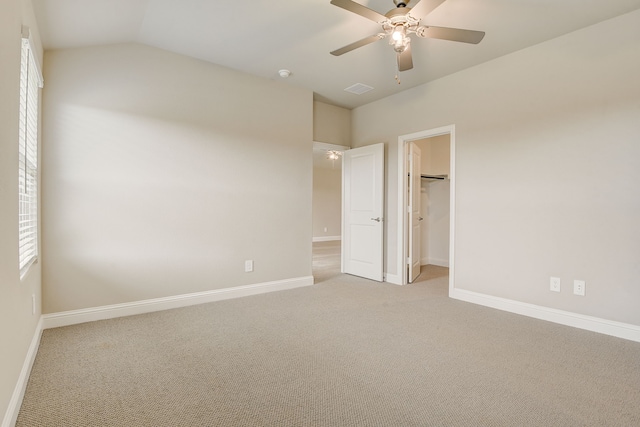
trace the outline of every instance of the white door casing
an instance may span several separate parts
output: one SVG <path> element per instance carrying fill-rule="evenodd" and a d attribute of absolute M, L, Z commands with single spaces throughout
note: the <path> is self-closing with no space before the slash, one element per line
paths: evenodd
<path fill-rule="evenodd" d="M 407 215 L 407 199 L 408 195 L 407 184 L 408 167 L 407 156 L 409 142 L 446 134 L 450 135 L 450 209 L 449 216 L 450 220 L 449 241 L 449 296 L 453 294 L 455 287 L 455 202 L 456 198 L 455 193 L 455 124 L 399 136 L 397 148 L 398 158 L 398 188 L 397 192 L 398 200 L 397 204 L 398 214 L 397 234 L 398 248 L 396 256 L 399 277 L 393 282 L 401 285 L 408 284 L 408 272 L 406 266 L 408 254 L 407 242 L 409 233 Z"/>
<path fill-rule="evenodd" d="M 383 281 L 383 226 L 384 180 L 384 144 L 381 143 L 345 151 L 343 155 L 342 182 L 342 227 L 343 231 L 342 246 L 342 272 L 378 281 Z"/>
<path fill-rule="evenodd" d="M 419 276 L 421 264 L 421 203 L 420 199 L 421 179 L 421 149 L 413 142 L 409 142 L 408 147 L 409 151 L 408 156 L 409 163 L 408 168 L 409 172 L 408 179 L 408 204 L 407 209 L 409 236 L 408 237 L 408 257 L 407 261 L 408 273 L 408 282 L 411 283 Z"/>

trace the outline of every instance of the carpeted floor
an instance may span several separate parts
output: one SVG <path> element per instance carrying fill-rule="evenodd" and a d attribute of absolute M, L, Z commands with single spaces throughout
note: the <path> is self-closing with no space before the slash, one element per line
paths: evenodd
<path fill-rule="evenodd" d="M 456 301 L 447 298 L 447 269 L 427 266 L 417 284 L 401 287 L 339 274 L 331 242 L 314 245 L 314 286 L 173 310 L 45 330 L 16 426 L 455 426 L 640 426 L 640 344 Z"/>

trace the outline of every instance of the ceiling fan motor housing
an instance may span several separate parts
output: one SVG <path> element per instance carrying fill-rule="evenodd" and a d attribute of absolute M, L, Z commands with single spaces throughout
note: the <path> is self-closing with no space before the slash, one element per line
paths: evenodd
<path fill-rule="evenodd" d="M 409 14 L 410 8 L 402 9 L 397 9 L 399 8 L 391 10 L 384 15 L 389 19 L 382 24 L 383 28 L 388 34 L 392 33 L 397 26 L 404 26 L 407 33 L 411 33 L 415 31 L 418 26 L 419 20 L 410 15 Z"/>

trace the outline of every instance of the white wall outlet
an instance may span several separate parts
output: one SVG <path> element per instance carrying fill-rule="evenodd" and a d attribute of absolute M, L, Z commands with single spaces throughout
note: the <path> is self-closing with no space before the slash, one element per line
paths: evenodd
<path fill-rule="evenodd" d="M 36 299 L 35 294 L 32 294 L 32 315 L 35 315 L 36 313 Z"/>
<path fill-rule="evenodd" d="M 325 233 L 329 230 L 328 229 L 327 227 L 324 227 L 324 231 Z"/>
<path fill-rule="evenodd" d="M 252 272 L 254 267 L 253 264 L 253 260 L 246 260 L 245 263 L 245 272 Z"/>
<path fill-rule="evenodd" d="M 574 294 L 577 295 L 581 296 L 585 296 L 586 288 L 586 282 L 582 280 L 574 280 Z"/>
<path fill-rule="evenodd" d="M 556 292 L 560 292 L 561 290 L 561 279 L 558 277 L 550 277 L 550 291 Z"/>

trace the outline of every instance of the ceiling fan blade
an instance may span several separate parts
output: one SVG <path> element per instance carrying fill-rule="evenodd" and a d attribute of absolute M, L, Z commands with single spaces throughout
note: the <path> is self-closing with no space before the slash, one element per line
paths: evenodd
<path fill-rule="evenodd" d="M 379 40 L 385 36 L 381 33 L 367 37 L 350 44 L 338 49 L 331 52 L 330 53 L 335 56 L 339 56 L 343 54 Z"/>
<path fill-rule="evenodd" d="M 409 70 L 413 68 L 413 64 L 410 44 L 402 53 L 397 53 L 398 71 L 404 71 Z"/>
<path fill-rule="evenodd" d="M 354 2 L 350 0 L 331 0 L 330 3 L 334 5 L 342 8 L 346 10 L 357 14 L 378 23 L 381 23 L 389 19 L 387 17 L 381 14 L 358 3 Z"/>
<path fill-rule="evenodd" d="M 418 0 L 415 6 L 410 8 L 409 14 L 413 17 L 417 19 L 422 19 L 444 2 L 446 0 Z"/>
<path fill-rule="evenodd" d="M 477 44 L 485 37 L 485 32 L 479 31 L 461 29 L 441 27 L 424 26 L 426 27 L 420 27 L 416 33 L 419 37 L 433 38 L 468 43 L 473 44 Z"/>

